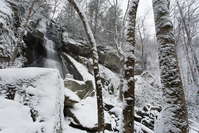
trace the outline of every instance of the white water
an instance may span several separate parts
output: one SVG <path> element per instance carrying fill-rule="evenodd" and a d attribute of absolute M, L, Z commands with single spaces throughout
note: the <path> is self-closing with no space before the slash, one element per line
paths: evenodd
<path fill-rule="evenodd" d="M 45 67 L 48 68 L 54 68 L 58 70 L 59 70 L 59 71 L 62 76 L 62 67 L 60 61 L 60 59 L 58 57 L 57 51 L 53 50 L 55 49 L 55 45 L 54 42 L 46 38 L 45 39 L 45 45 L 47 52 L 47 58 L 45 63 Z"/>
<path fill-rule="evenodd" d="M 63 76 L 62 67 L 61 62 L 60 64 L 60 59 L 59 59 L 57 51 L 55 51 L 55 45 L 53 41 L 49 40 L 46 36 L 46 21 L 42 20 L 44 21 L 40 21 L 39 23 L 39 27 L 38 25 L 37 30 L 42 31 L 40 32 L 44 33 L 44 44 L 46 48 L 47 54 L 47 59 L 45 60 L 44 67 L 49 68 L 54 68 L 58 70 L 59 70 L 60 73 L 62 77 Z"/>

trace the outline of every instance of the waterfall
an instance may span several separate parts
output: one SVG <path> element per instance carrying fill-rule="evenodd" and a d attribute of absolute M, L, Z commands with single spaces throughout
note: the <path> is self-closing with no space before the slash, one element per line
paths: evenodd
<path fill-rule="evenodd" d="M 59 70 L 60 73 L 63 78 L 62 65 L 58 55 L 57 51 L 55 51 L 55 46 L 54 42 L 46 38 L 45 39 L 45 45 L 47 52 L 47 58 L 45 62 L 45 66 L 43 67 L 50 68 L 54 68 L 58 70 Z"/>
<path fill-rule="evenodd" d="M 61 43 L 61 36 L 60 31 L 57 30 L 55 25 L 52 24 L 54 23 L 48 22 L 45 20 L 40 20 L 38 25 L 36 29 L 43 33 L 44 35 L 44 41 L 43 45 L 45 48 L 45 53 L 43 53 L 42 61 L 43 61 L 42 67 L 49 68 L 53 68 L 58 69 L 62 78 L 65 78 L 65 75 L 69 73 L 75 77 L 73 78 L 79 80 L 83 80 L 82 76 L 68 57 L 61 52 L 60 52 L 58 47 L 60 47 Z"/>
<path fill-rule="evenodd" d="M 54 49 L 56 49 L 55 43 L 47 38 L 46 35 L 47 28 L 46 23 L 46 21 L 44 20 L 42 21 L 40 21 L 38 26 L 37 29 L 38 30 L 42 32 L 43 34 L 44 32 L 44 43 L 46 50 L 47 53 L 45 62 L 44 63 L 44 67 L 47 68 L 54 68 L 58 70 L 59 70 L 60 74 L 62 78 L 64 77 L 63 74 L 61 61 L 59 57 L 58 52 Z"/>

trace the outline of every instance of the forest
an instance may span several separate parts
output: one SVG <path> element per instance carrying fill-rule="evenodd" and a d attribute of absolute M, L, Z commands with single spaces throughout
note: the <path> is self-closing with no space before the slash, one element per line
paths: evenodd
<path fill-rule="evenodd" d="M 199 26 L 199 1 L 194 0 L 101 0 L 0 0 L 0 132 L 5 133 L 87 133 L 113 133 L 199 133 L 199 41 L 198 43 L 199 36 L 198 32 Z"/>

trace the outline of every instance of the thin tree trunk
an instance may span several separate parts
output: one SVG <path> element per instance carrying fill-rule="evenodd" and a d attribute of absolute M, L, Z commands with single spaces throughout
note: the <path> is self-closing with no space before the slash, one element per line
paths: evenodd
<path fill-rule="evenodd" d="M 153 0 L 154 17 L 155 19 L 156 33 L 158 45 L 159 54 L 159 63 L 161 70 L 161 79 L 163 94 L 163 110 L 160 117 L 156 127 L 155 132 L 160 133 L 187 133 L 188 131 L 188 117 L 186 103 L 181 79 L 176 52 L 176 48 L 175 41 L 173 34 L 173 26 L 170 19 L 169 12 L 169 0 Z"/>
<path fill-rule="evenodd" d="M 125 14 L 123 20 L 122 31 L 121 29 L 122 33 L 118 46 L 119 45 L 118 47 L 117 45 L 117 49 L 120 56 L 122 66 L 124 66 L 124 55 L 120 52 L 122 51 L 122 47 L 124 46 L 126 41 L 125 38 L 126 40 L 125 35 L 125 29 L 127 16 L 129 7 L 130 0 L 128 0 L 126 12 L 125 10 Z M 124 76 L 123 77 L 124 73 L 124 67 L 120 68 L 120 76 L 121 74 L 120 81 L 120 88 L 119 99 L 122 103 L 123 99 L 123 90 Z"/>
<path fill-rule="evenodd" d="M 22 42 L 23 38 L 24 35 L 28 24 L 29 20 L 31 16 L 34 5 L 36 1 L 37 0 L 34 0 L 31 4 L 30 8 L 29 6 L 29 11 L 24 23 L 23 23 L 21 32 L 20 33 L 17 41 L 17 45 L 14 51 L 12 58 L 11 58 L 9 66 L 14 66 L 14 63 L 16 59 L 19 49 L 20 46 Z"/>
<path fill-rule="evenodd" d="M 142 51 L 142 70 L 145 71 L 144 58 L 144 42 L 140 31 L 140 27 L 138 30 L 141 41 Z"/>
<path fill-rule="evenodd" d="M 191 67 L 190 67 L 192 74 L 194 82 L 198 89 L 198 93 L 199 91 L 199 80 L 198 73 L 199 75 L 199 70 L 197 66 L 198 65 L 197 60 L 195 53 L 195 51 L 192 46 L 192 41 L 190 33 L 189 25 L 187 23 L 183 14 L 183 12 L 178 1 L 179 0 L 176 0 L 178 8 L 179 9 L 182 20 L 182 22 L 184 26 L 185 31 L 187 38 L 187 43 L 185 45 L 188 58 L 188 61 Z M 188 49 L 189 49 L 188 46 L 189 46 L 191 51 L 191 56 L 192 56 L 190 59 L 188 52 L 189 54 Z M 192 60 L 192 64 L 191 62 Z"/>
<path fill-rule="evenodd" d="M 88 21 L 85 14 L 81 9 L 79 5 L 76 1 L 77 0 L 68 0 L 74 7 L 81 19 L 83 23 L 88 39 L 91 45 L 92 53 L 93 64 L 94 70 L 95 83 L 96 87 L 97 98 L 98 112 L 98 133 L 102 132 L 104 133 L 104 115 L 103 106 L 102 89 L 101 80 L 100 78 L 98 62 L 98 57 L 96 43 L 94 39 L 94 37 L 88 23 Z"/>
<path fill-rule="evenodd" d="M 123 104 L 123 127 L 121 132 L 126 133 L 133 133 L 134 131 L 134 108 L 135 98 L 134 93 L 135 89 L 134 72 L 135 58 L 134 54 L 135 40 L 135 30 L 136 20 L 136 16 L 139 0 L 131 0 L 130 5 L 130 7 L 128 13 L 128 21 L 127 36 L 125 52 L 125 63 L 124 67 L 125 71 L 124 80 L 123 91 L 124 95 Z"/>
<path fill-rule="evenodd" d="M 97 31 L 97 26 L 98 14 L 99 10 L 98 3 L 99 5 L 99 0 L 96 0 L 95 14 L 95 18 L 94 29 L 94 35 L 95 39 L 96 37 L 97 32 L 96 34 Z"/>

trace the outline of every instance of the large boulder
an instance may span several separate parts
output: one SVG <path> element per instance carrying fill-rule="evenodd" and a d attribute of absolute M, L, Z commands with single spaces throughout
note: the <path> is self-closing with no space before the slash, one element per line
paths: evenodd
<path fill-rule="evenodd" d="M 64 83 L 65 87 L 76 93 L 79 97 L 79 98 L 84 99 L 84 98 L 89 96 L 93 97 L 95 94 L 95 93 L 92 81 L 90 80 L 85 81 L 87 82 L 77 80 L 70 78 L 65 78 Z"/>
<path fill-rule="evenodd" d="M 120 69 L 122 66 L 122 64 L 118 55 L 114 53 L 108 52 L 105 54 L 105 57 L 104 66 L 117 73 L 120 73 Z"/>
<path fill-rule="evenodd" d="M 67 115 L 68 120 L 70 123 L 69 125 L 72 127 L 77 128 L 82 130 L 86 130 L 88 132 L 97 132 L 98 128 L 97 123 L 98 123 L 97 116 L 97 102 L 96 97 L 88 97 L 82 100 L 78 103 L 76 103 L 73 107 L 69 108 L 70 107 L 65 107 L 65 112 L 64 110 L 66 117 Z M 112 131 L 111 120 L 110 120 L 111 118 L 110 113 L 109 115 L 106 111 L 105 113 L 105 129 L 111 131 Z"/>
<path fill-rule="evenodd" d="M 0 127 L 0 131 L 5 132 L 36 133 L 34 132 L 53 133 L 59 133 L 63 132 L 63 118 L 64 96 L 64 85 L 62 80 L 58 71 L 54 69 L 36 68 L 24 68 L 20 69 L 4 69 L 0 70 Z"/>
<path fill-rule="evenodd" d="M 69 89 L 67 88 L 65 88 L 65 93 L 64 106 L 69 107 L 73 107 L 75 103 L 76 103 L 80 102 L 80 98 L 73 92 Z"/>

